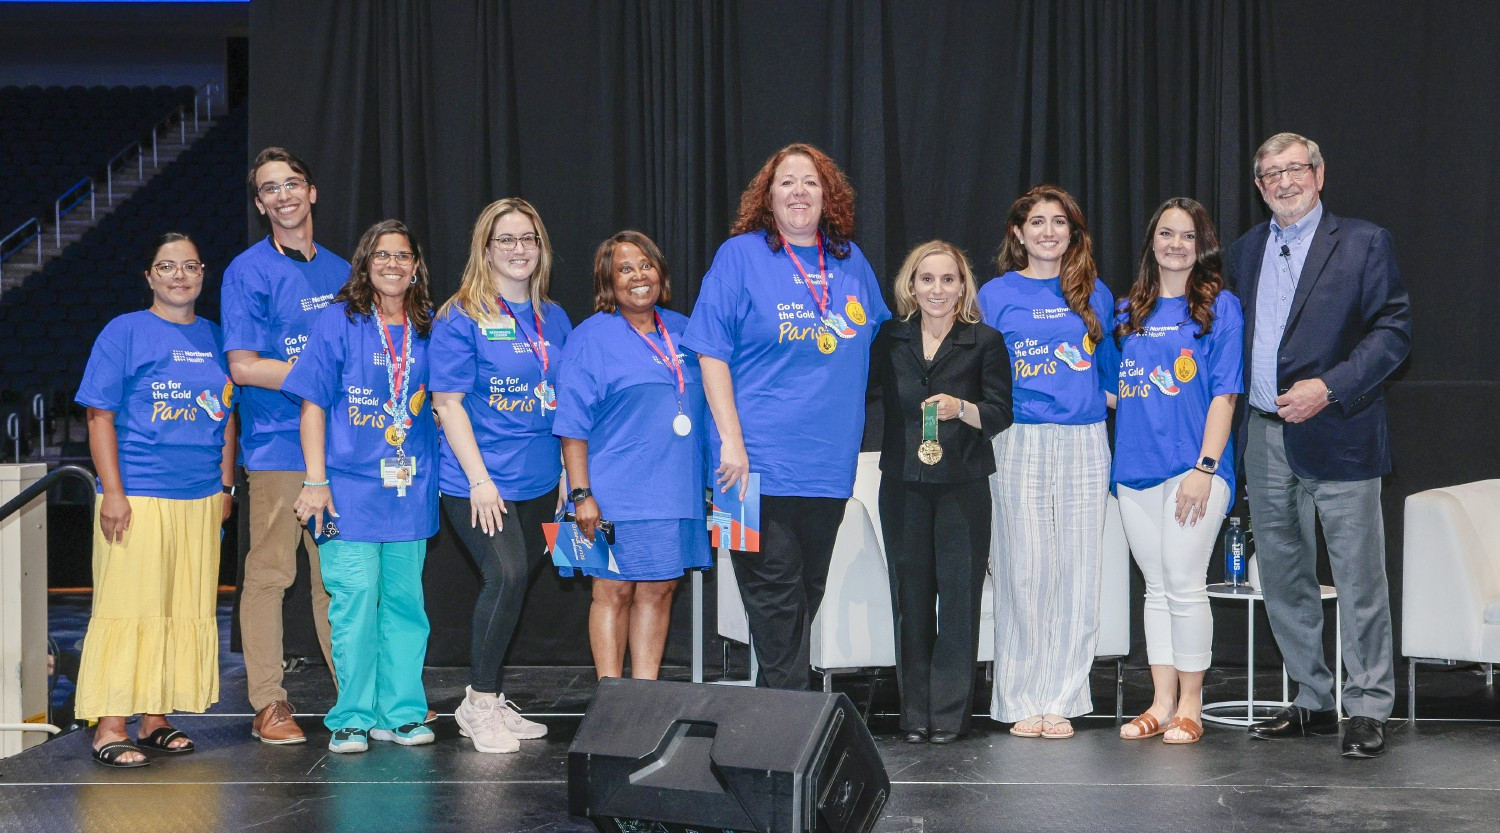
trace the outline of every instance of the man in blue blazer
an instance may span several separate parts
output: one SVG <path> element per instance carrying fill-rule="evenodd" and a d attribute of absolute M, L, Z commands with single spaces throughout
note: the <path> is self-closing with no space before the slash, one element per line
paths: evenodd
<path fill-rule="evenodd" d="M 1258 738 L 1298 737 L 1339 731 L 1333 676 L 1322 653 L 1323 614 L 1316 574 L 1316 521 L 1321 519 L 1343 619 L 1341 636 L 1347 673 L 1342 706 L 1350 718 L 1340 745 L 1345 757 L 1369 758 L 1385 751 L 1384 728 L 1394 700 L 1393 644 L 1380 495 L 1382 476 L 1390 472 L 1391 460 L 1383 383 L 1408 355 L 1410 339 L 1409 298 L 1398 273 L 1389 232 L 1368 222 L 1334 216 L 1319 202 L 1326 170 L 1317 143 L 1296 134 L 1280 133 L 1267 140 L 1254 155 L 1255 184 L 1273 214 L 1271 222 L 1255 226 L 1232 245 L 1227 263 L 1244 304 L 1247 407 L 1239 429 L 1262 587 L 1272 629 L 1298 691 L 1290 707 L 1249 729 Z"/>

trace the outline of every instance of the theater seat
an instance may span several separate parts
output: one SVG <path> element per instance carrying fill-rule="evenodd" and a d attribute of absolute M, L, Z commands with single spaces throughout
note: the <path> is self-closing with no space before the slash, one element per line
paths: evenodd
<path fill-rule="evenodd" d="M 1402 653 L 1408 657 L 1408 688 L 1410 719 L 1416 720 L 1415 672 L 1417 663 L 1481 662 L 1488 666 L 1500 660 L 1500 478 L 1418 492 L 1406 498 L 1405 507 L 1402 606 Z M 1487 681 L 1492 685 L 1492 669 L 1487 669 Z"/>

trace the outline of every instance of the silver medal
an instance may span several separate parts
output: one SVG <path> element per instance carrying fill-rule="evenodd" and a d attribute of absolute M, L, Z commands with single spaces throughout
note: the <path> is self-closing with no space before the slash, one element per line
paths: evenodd
<path fill-rule="evenodd" d="M 672 424 L 673 432 L 678 436 L 685 437 L 689 435 L 692 429 L 692 423 L 690 418 L 684 413 L 679 413 L 673 420 Z"/>

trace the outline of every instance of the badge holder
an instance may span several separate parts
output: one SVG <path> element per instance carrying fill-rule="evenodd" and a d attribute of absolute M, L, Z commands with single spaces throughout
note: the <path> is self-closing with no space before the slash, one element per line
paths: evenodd
<path fill-rule="evenodd" d="M 407 488 L 412 485 L 417 469 L 418 458 L 401 454 L 396 457 L 380 459 L 380 474 L 383 487 L 397 489 L 397 498 L 403 498 L 407 496 Z"/>

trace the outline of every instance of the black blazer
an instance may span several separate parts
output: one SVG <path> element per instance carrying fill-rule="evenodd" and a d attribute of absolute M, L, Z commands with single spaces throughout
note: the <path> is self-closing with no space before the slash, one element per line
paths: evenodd
<path fill-rule="evenodd" d="M 908 320 L 891 320 L 884 324 L 872 346 L 870 396 L 883 404 L 884 424 L 880 467 L 884 475 L 922 483 L 959 483 L 986 477 L 996 471 L 990 438 L 1012 424 L 1012 367 L 1003 335 L 985 323 L 968 324 L 956 321 L 929 365 L 923 358 L 919 314 Z M 922 437 L 920 402 L 938 393 L 949 394 L 977 406 L 982 432 L 955 418 L 939 422 L 939 437 L 944 456 L 936 465 L 924 465 L 916 456 Z"/>
<path fill-rule="evenodd" d="M 1284 437 L 1289 466 L 1299 476 L 1338 481 L 1371 479 L 1390 472 L 1391 460 L 1383 382 L 1407 357 L 1411 339 L 1409 298 L 1398 271 L 1389 232 L 1366 221 L 1336 217 L 1326 209 L 1312 239 L 1279 347 L 1276 391 L 1280 394 L 1302 379 L 1321 378 L 1337 399 L 1305 423 L 1284 425 Z M 1251 388 L 1258 282 L 1270 225 L 1262 222 L 1232 244 L 1226 265 L 1243 301 L 1245 378 L 1247 391 Z M 1241 399 L 1240 418 L 1246 418 L 1249 394 Z"/>

